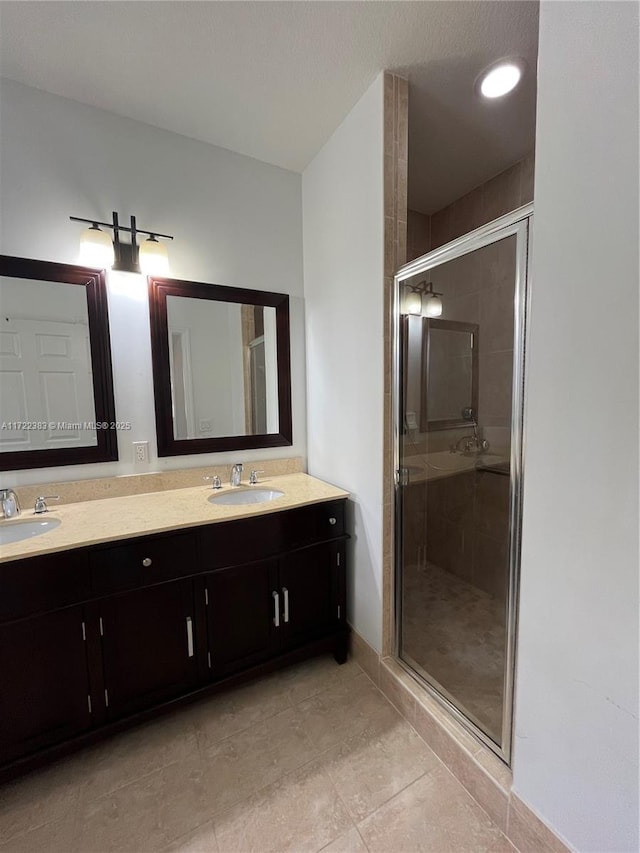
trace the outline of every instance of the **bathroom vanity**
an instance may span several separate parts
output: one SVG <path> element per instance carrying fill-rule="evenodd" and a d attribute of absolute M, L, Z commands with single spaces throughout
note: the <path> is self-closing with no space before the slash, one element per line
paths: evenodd
<path fill-rule="evenodd" d="M 285 494 L 276 502 L 243 506 L 214 506 L 207 500 L 212 491 L 196 488 L 65 505 L 48 515 L 62 519 L 59 527 L 42 536 L 3 547 L 0 565 L 0 779 L 7 778 L 172 707 L 313 654 L 332 651 L 338 664 L 346 660 L 348 631 L 345 618 L 345 508 L 347 494 L 301 473 L 272 479 Z"/>

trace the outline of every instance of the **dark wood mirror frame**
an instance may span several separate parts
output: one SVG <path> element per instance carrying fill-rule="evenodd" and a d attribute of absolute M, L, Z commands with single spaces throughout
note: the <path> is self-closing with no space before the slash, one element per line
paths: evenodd
<path fill-rule="evenodd" d="M 95 421 L 109 424 L 108 428 L 96 430 L 97 445 L 82 447 L 13 451 L 0 454 L 0 469 L 5 470 L 15 470 L 114 461 L 118 459 L 117 438 L 115 430 L 115 412 L 105 271 L 58 263 L 0 255 L 0 276 L 64 283 L 83 287 L 86 293 L 95 413 Z"/>
<path fill-rule="evenodd" d="M 151 338 L 158 456 L 171 456 L 292 445 L 292 438 L 289 313 L 289 297 L 285 294 L 230 287 L 205 283 L 152 277 L 148 278 Z M 273 433 L 182 439 L 174 438 L 172 410 L 167 301 L 168 296 L 194 298 L 275 308 L 276 331 L 278 405 L 278 433 Z"/>

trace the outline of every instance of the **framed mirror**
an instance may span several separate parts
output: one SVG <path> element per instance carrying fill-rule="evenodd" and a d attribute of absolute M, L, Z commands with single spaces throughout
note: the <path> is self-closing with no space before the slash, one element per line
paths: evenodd
<path fill-rule="evenodd" d="M 77 266 L 0 255 L 0 469 L 10 470 L 112 461 L 118 459 L 105 272 Z"/>
<path fill-rule="evenodd" d="M 290 445 L 292 441 L 289 317 L 289 296 L 282 294 L 185 281 L 148 277 L 158 456 L 167 456 Z"/>
<path fill-rule="evenodd" d="M 456 321 L 424 318 L 422 322 L 422 398 L 421 427 L 423 432 L 467 426 L 472 418 L 477 420 L 478 404 L 479 352 L 478 325 Z"/>

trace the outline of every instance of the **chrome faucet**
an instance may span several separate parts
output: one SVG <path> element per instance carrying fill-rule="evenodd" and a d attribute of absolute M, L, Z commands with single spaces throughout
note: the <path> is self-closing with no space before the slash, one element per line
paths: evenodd
<path fill-rule="evenodd" d="M 2 508 L 2 517 L 7 518 L 12 518 L 17 516 L 20 514 L 21 510 L 17 495 L 13 489 L 0 489 L 0 504 Z"/>
<path fill-rule="evenodd" d="M 212 488 L 215 490 L 222 489 L 221 480 L 218 475 L 213 475 L 211 476 L 204 476 L 202 479 L 206 481 L 211 480 L 212 482 Z"/>
<path fill-rule="evenodd" d="M 467 435 L 463 436 L 454 444 L 450 445 L 450 453 L 456 453 L 461 452 L 465 455 L 479 454 L 488 450 L 490 445 L 488 441 L 478 437 L 477 432 L 473 435 Z"/>
<path fill-rule="evenodd" d="M 231 472 L 230 485 L 235 488 L 241 484 L 241 479 L 243 468 L 243 463 L 237 463 L 232 466 Z"/>
<path fill-rule="evenodd" d="M 489 449 L 489 442 L 484 439 L 480 439 L 478 435 L 477 424 L 474 415 L 474 410 L 470 407 L 465 407 L 462 411 L 462 417 L 466 420 L 470 421 L 473 431 L 473 435 L 465 435 L 458 439 L 458 441 L 450 446 L 450 452 L 453 453 L 461 452 L 465 455 L 481 454 Z M 463 447 L 459 446 L 464 442 Z"/>
<path fill-rule="evenodd" d="M 46 502 L 48 500 L 59 500 L 61 496 L 57 495 L 52 495 L 48 496 L 38 496 L 36 499 L 34 509 L 34 514 L 41 514 L 49 511 Z"/>
<path fill-rule="evenodd" d="M 266 472 L 263 470 L 252 470 L 250 474 L 249 483 L 251 485 L 255 485 L 259 483 L 258 476 L 259 474 L 263 474 Z"/>

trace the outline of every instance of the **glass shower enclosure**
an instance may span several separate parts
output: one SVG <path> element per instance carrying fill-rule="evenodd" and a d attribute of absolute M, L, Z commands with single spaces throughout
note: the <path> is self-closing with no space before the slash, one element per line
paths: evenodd
<path fill-rule="evenodd" d="M 521 514 L 524 366 L 529 229 L 533 210 L 529 204 L 404 266 L 395 278 L 394 398 L 395 426 L 396 655 L 400 663 L 458 718 L 506 762 L 510 763 Z"/>

